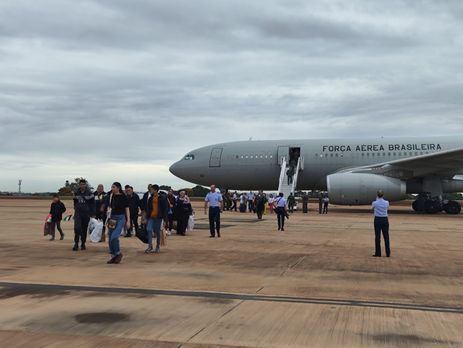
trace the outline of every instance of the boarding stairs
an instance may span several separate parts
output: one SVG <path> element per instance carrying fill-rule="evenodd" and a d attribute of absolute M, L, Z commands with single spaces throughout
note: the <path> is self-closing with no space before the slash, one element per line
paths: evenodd
<path fill-rule="evenodd" d="M 280 174 L 278 192 L 284 194 L 284 197 L 288 197 L 292 192 L 294 194 L 297 186 L 298 176 L 301 169 L 301 158 L 299 157 L 296 168 L 293 178 L 292 184 L 288 184 L 288 177 L 287 173 L 289 166 L 287 162 L 285 157 L 284 156 L 281 160 L 281 170 Z"/>

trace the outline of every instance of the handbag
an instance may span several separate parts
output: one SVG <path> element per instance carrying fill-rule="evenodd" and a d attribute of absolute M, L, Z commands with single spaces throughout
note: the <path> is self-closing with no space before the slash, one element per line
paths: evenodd
<path fill-rule="evenodd" d="M 115 219 L 108 219 L 107 222 L 107 227 L 110 229 L 114 230 L 116 228 L 117 224 L 118 221 Z"/>
<path fill-rule="evenodd" d="M 113 219 L 111 219 L 112 206 L 112 202 L 113 194 L 110 195 L 109 205 L 107 209 L 107 227 L 110 229 L 115 229 L 117 225 L 117 220 Z"/>

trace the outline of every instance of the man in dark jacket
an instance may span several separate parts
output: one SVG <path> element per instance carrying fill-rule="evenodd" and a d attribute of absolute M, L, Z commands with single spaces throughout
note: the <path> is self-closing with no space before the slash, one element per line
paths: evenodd
<path fill-rule="evenodd" d="M 126 184 L 125 189 L 126 195 L 129 202 L 129 207 L 131 220 L 130 223 L 130 228 L 127 232 L 126 237 L 131 237 L 133 229 L 135 228 L 135 234 L 139 227 L 138 222 L 139 211 L 141 204 L 138 194 L 134 193 L 133 188 L 132 186 Z"/>
<path fill-rule="evenodd" d="M 73 198 L 74 204 L 74 228 L 75 236 L 74 240 L 75 244 L 72 250 L 77 251 L 79 244 L 79 240 L 81 243 L 81 250 L 86 250 L 86 245 L 87 231 L 90 218 L 91 217 L 95 216 L 95 198 L 93 193 L 89 189 L 86 180 L 82 179 L 79 182 L 79 187 L 75 193 Z"/>
<path fill-rule="evenodd" d="M 167 223 L 168 215 L 168 206 L 167 195 L 159 191 L 159 185 L 152 185 L 150 189 L 150 195 L 147 201 L 146 210 L 145 214 L 147 221 L 147 226 L 148 248 L 144 251 L 147 253 L 156 253 L 160 252 L 161 230 L 163 221 Z M 156 234 L 156 248 L 153 252 L 153 247 L 152 242 L 153 232 L 157 233 Z"/>

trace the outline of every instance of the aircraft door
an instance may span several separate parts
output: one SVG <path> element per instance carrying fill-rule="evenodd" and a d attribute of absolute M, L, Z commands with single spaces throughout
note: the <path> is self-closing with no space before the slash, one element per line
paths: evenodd
<path fill-rule="evenodd" d="M 220 167 L 221 165 L 221 158 L 223 150 L 223 148 L 213 148 L 211 152 L 209 167 Z"/>
<path fill-rule="evenodd" d="M 282 163 L 283 158 L 285 158 L 287 164 L 289 161 L 289 151 L 290 147 L 288 146 L 279 146 L 278 149 L 278 154 L 277 158 L 278 162 L 278 165 L 281 165 Z"/>

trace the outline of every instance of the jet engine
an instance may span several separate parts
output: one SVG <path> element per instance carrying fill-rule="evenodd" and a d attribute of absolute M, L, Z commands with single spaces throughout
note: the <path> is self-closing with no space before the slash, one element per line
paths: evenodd
<path fill-rule="evenodd" d="M 399 179 L 379 175 L 363 173 L 338 173 L 327 176 L 327 185 L 329 194 L 330 202 L 338 204 L 351 205 L 355 205 L 370 204 L 375 198 L 378 190 L 383 190 L 385 194 L 385 198 L 392 201 L 402 200 L 406 198 L 406 182 Z"/>

